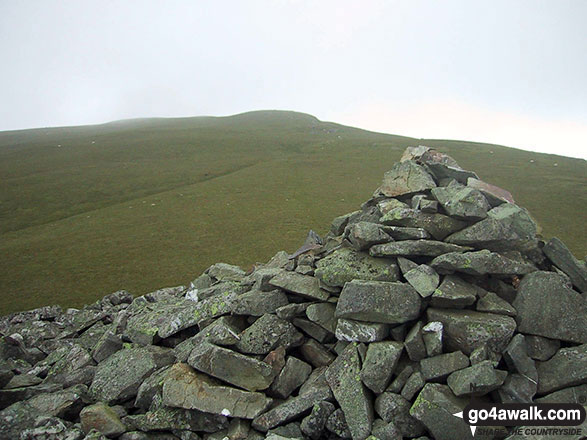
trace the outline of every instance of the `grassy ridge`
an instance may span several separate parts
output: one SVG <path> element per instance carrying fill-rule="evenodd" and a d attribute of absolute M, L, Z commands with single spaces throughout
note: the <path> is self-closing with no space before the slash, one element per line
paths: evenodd
<path fill-rule="evenodd" d="M 578 257 L 587 251 L 584 235 L 585 161 L 516 150 L 492 145 L 450 141 L 425 141 L 370 132 L 320 121 L 311 116 L 292 112 L 254 112 L 225 118 L 152 119 L 120 122 L 96 126 L 33 130 L 0 133 L 0 314 L 54 303 L 78 307 L 122 287 L 138 295 L 159 287 L 187 283 L 215 261 L 226 261 L 246 267 L 255 262 L 268 260 L 277 250 L 295 251 L 310 228 L 325 234 L 333 217 L 356 209 L 379 184 L 383 174 L 398 159 L 406 146 L 424 142 L 451 154 L 463 167 L 474 170 L 485 180 L 510 190 L 519 203 L 529 209 L 544 229 L 544 236 L 556 235 L 568 243 Z"/>

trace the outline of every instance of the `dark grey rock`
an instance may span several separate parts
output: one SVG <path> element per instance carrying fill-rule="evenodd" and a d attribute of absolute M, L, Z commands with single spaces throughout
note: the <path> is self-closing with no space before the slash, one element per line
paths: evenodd
<path fill-rule="evenodd" d="M 517 311 L 517 320 L 519 332 L 577 343 L 587 343 L 587 304 L 582 296 L 566 285 L 564 278 L 554 272 L 544 272 L 540 271 L 524 276 L 518 288 L 518 293 L 513 305 Z"/>
<path fill-rule="evenodd" d="M 345 231 L 345 234 L 350 243 L 358 250 L 365 250 L 374 245 L 391 241 L 393 239 L 386 233 L 385 233 L 381 224 L 362 221 L 349 225 Z"/>
<path fill-rule="evenodd" d="M 308 318 L 313 322 L 319 325 L 325 329 L 329 332 L 334 334 L 336 330 L 337 322 L 335 317 L 335 313 L 336 305 L 328 303 L 317 303 L 309 306 L 306 310 L 306 314 Z"/>
<path fill-rule="evenodd" d="M 370 343 L 383 340 L 389 334 L 389 325 L 381 323 L 369 323 L 351 320 L 341 318 L 337 320 L 337 325 L 335 334 L 337 339 L 341 341 Z"/>
<path fill-rule="evenodd" d="M 424 264 L 415 267 L 403 274 L 407 282 L 423 297 L 427 297 L 433 294 L 440 282 L 440 278 L 437 272 L 429 266 Z"/>
<path fill-rule="evenodd" d="M 387 392 L 400 393 L 403 388 L 410 377 L 414 371 L 414 367 L 411 365 L 407 365 L 402 368 L 400 372 L 392 382 L 386 391 Z"/>
<path fill-rule="evenodd" d="M 376 419 L 373 424 L 372 435 L 370 436 L 380 440 L 402 440 L 402 434 L 396 426 L 394 422 L 387 423 L 380 419 Z"/>
<path fill-rule="evenodd" d="M 289 302 L 286 295 L 281 291 L 276 289 L 270 291 L 252 290 L 239 296 L 233 303 L 232 312 L 236 314 L 255 316 L 261 316 L 267 313 L 273 313 L 279 308 L 288 304 Z"/>
<path fill-rule="evenodd" d="M 376 398 L 374 407 L 377 414 L 386 422 L 393 422 L 400 432 L 405 437 L 412 438 L 424 434 L 425 430 L 422 424 L 414 418 L 409 413 L 411 405 L 410 401 L 398 394 L 390 392 L 384 392 Z"/>
<path fill-rule="evenodd" d="M 448 377 L 446 382 L 456 396 L 482 396 L 500 387 L 503 383 L 507 376 L 507 371 L 497 370 L 493 368 L 492 362 L 487 360 L 452 373 Z"/>
<path fill-rule="evenodd" d="M 413 361 L 419 361 L 427 356 L 426 347 L 422 335 L 422 322 L 418 321 L 410 330 L 406 336 L 404 343 L 404 346 L 409 357 Z"/>
<path fill-rule="evenodd" d="M 409 321 L 418 317 L 421 303 L 420 296 L 409 284 L 374 281 L 351 281 L 345 285 L 341 293 L 336 309 L 336 316 L 340 318 L 348 318 L 361 321 L 386 323 L 391 324 L 399 324 Z"/>
<path fill-rule="evenodd" d="M 329 365 L 336 357 L 326 348 L 315 340 L 310 337 L 299 349 L 304 359 L 315 367 L 321 367 Z"/>
<path fill-rule="evenodd" d="M 328 340 L 332 338 L 332 333 L 321 326 L 309 320 L 300 318 L 295 318 L 292 322 L 294 326 L 301 330 L 309 336 L 322 343 L 326 342 Z"/>
<path fill-rule="evenodd" d="M 27 400 L 27 403 L 33 410 L 37 414 L 45 416 L 57 417 L 72 420 L 76 419 L 84 405 L 87 404 L 87 387 L 84 385 L 77 385 L 69 388 L 51 393 L 47 393 L 39 394 Z"/>
<path fill-rule="evenodd" d="M 391 170 L 386 172 L 384 176 L 382 185 L 375 191 L 375 195 L 383 195 L 389 197 L 415 193 L 437 187 L 434 179 L 426 171 L 423 167 L 412 161 L 395 163 Z"/>
<path fill-rule="evenodd" d="M 524 275 L 536 271 L 536 267 L 530 263 L 514 260 L 488 250 L 480 250 L 482 251 L 459 253 L 448 253 L 435 258 L 430 265 L 441 274 L 449 274 L 455 272 L 461 272 L 478 276 L 490 274 L 497 275 Z"/>
<path fill-rule="evenodd" d="M 216 279 L 220 281 L 235 281 L 237 282 L 242 281 L 245 276 L 245 272 L 241 268 L 237 266 L 224 263 L 216 263 L 207 269 L 206 273 L 211 277 Z"/>
<path fill-rule="evenodd" d="M 583 384 L 587 379 L 587 343 L 579 346 L 560 349 L 550 360 L 537 363 L 538 381 L 538 394 L 546 394 L 567 387 Z"/>
<path fill-rule="evenodd" d="M 587 402 L 587 384 L 566 388 L 549 394 L 535 400 L 536 403 L 577 403 L 583 405 Z"/>
<path fill-rule="evenodd" d="M 422 375 L 426 381 L 442 380 L 455 371 L 461 370 L 469 366 L 469 358 L 460 351 L 455 351 L 455 352 L 443 354 L 429 358 L 422 359 L 420 363 Z"/>
<path fill-rule="evenodd" d="M 531 403 L 536 392 L 537 388 L 535 381 L 518 373 L 509 373 L 503 384 L 497 391 L 497 395 L 500 402 L 505 403 Z"/>
<path fill-rule="evenodd" d="M 155 410 L 146 412 L 145 414 L 139 414 L 124 417 L 122 421 L 131 429 L 147 432 L 160 431 L 193 431 L 216 432 L 226 428 L 228 424 L 227 418 L 221 415 L 205 413 L 197 410 L 178 408 L 172 408 L 164 406 Z"/>
<path fill-rule="evenodd" d="M 145 410 L 149 409 L 156 395 L 161 393 L 163 384 L 169 370 L 170 366 L 165 366 L 155 372 L 143 381 L 138 390 L 134 403 L 134 407 Z"/>
<path fill-rule="evenodd" d="M 401 396 L 408 400 L 412 400 L 415 395 L 424 387 L 425 381 L 422 375 L 419 371 L 415 371 L 415 372 L 411 374 L 401 391 Z"/>
<path fill-rule="evenodd" d="M 503 203 L 515 203 L 511 193 L 503 189 L 493 185 L 489 184 L 478 179 L 470 176 L 467 180 L 467 186 L 478 190 L 484 194 L 491 206 L 497 206 Z"/>
<path fill-rule="evenodd" d="M 505 300 L 500 297 L 496 294 L 492 292 L 486 292 L 477 302 L 476 306 L 476 310 L 480 312 L 484 312 L 507 315 L 508 316 L 515 317 L 517 313 L 515 308 L 509 303 Z"/>
<path fill-rule="evenodd" d="M 303 433 L 314 440 L 320 439 L 326 425 L 327 420 L 334 411 L 335 407 L 332 403 L 325 401 L 315 403 L 310 414 L 302 420 L 300 428 Z"/>
<path fill-rule="evenodd" d="M 403 349 L 403 344 L 397 342 L 387 341 L 382 341 L 369 344 L 364 362 L 360 374 L 361 379 L 366 386 L 374 392 L 378 394 L 383 392 L 387 387 L 394 372 Z"/>
<path fill-rule="evenodd" d="M 451 186 L 445 187 L 432 188 L 431 193 L 442 206 L 448 215 L 459 219 L 476 221 L 481 220 L 487 217 L 487 213 L 490 209 L 490 206 L 483 194 L 479 191 L 470 187 L 462 186 Z"/>
<path fill-rule="evenodd" d="M 122 342 L 119 336 L 110 331 L 106 331 L 98 341 L 94 347 L 91 354 L 92 358 L 97 362 L 101 362 L 122 348 Z"/>
<path fill-rule="evenodd" d="M 127 430 L 125 425 L 123 424 L 118 415 L 113 409 L 103 402 L 98 402 L 98 403 L 85 407 L 80 413 L 81 426 L 83 431 L 88 434 L 93 428 L 108 437 L 117 437 Z"/>
<path fill-rule="evenodd" d="M 428 308 L 427 313 L 428 321 L 441 321 L 444 327 L 445 347 L 449 350 L 459 350 L 468 355 L 481 344 L 487 344 L 489 350 L 496 353 L 502 352 L 509 342 L 516 328 L 516 323 L 513 318 L 507 316 L 487 313 L 482 313 L 466 310 L 452 310 Z"/>
<path fill-rule="evenodd" d="M 272 278 L 268 283 L 274 287 L 278 287 L 286 291 L 309 299 L 326 300 L 329 296 L 328 292 L 320 289 L 317 278 L 287 271 L 282 271 L 280 274 Z"/>
<path fill-rule="evenodd" d="M 330 416 L 327 421 L 326 425 L 326 429 L 338 437 L 344 439 L 351 439 L 351 433 L 347 424 L 345 418 L 343 411 L 339 408 L 334 411 Z"/>
<path fill-rule="evenodd" d="M 310 303 L 293 303 L 285 306 L 279 307 L 281 308 L 276 309 L 276 314 L 279 318 L 290 321 L 296 317 L 305 315 L 305 312 Z"/>
<path fill-rule="evenodd" d="M 436 356 L 442 354 L 443 348 L 443 323 L 436 321 L 432 321 L 425 325 L 422 329 L 422 339 L 426 348 L 426 352 L 428 357 Z"/>
<path fill-rule="evenodd" d="M 266 354 L 280 345 L 286 348 L 300 345 L 303 341 L 303 335 L 297 331 L 295 327 L 290 323 L 277 317 L 276 315 L 270 314 L 265 314 L 255 321 L 255 323 L 248 328 L 240 335 L 240 339 L 235 346 L 240 351 L 244 353 L 257 354 Z"/>
<path fill-rule="evenodd" d="M 433 240 L 404 240 L 371 246 L 369 250 L 370 255 L 376 257 L 387 257 L 406 256 L 410 257 L 417 256 L 425 256 L 434 257 L 451 252 L 462 252 L 469 251 L 473 248 L 460 246 Z"/>
<path fill-rule="evenodd" d="M 327 285 L 342 287 L 348 282 L 355 280 L 396 281 L 399 279 L 399 270 L 393 259 L 381 259 L 372 257 L 364 252 L 359 252 L 353 249 L 344 247 L 335 251 L 331 254 L 318 261 L 315 276 L 323 283 Z"/>
<path fill-rule="evenodd" d="M 544 245 L 543 251 L 552 263 L 569 276 L 574 286 L 581 292 L 587 292 L 587 268 L 585 264 L 576 259 L 566 246 L 558 238 L 554 237 Z"/>
<path fill-rule="evenodd" d="M 252 419 L 265 411 L 272 404 L 272 399 L 266 397 L 263 393 L 246 391 L 226 386 L 203 374 L 196 372 L 186 364 L 180 363 L 173 366 L 169 371 L 163 383 L 162 400 L 164 405 L 171 407 L 190 409 L 195 409 L 209 413 L 248 419 Z"/>
<path fill-rule="evenodd" d="M 343 412 L 353 439 L 366 439 L 371 432 L 373 417 L 373 412 L 372 403 L 369 395 L 361 380 L 360 374 L 361 370 L 359 355 L 356 344 L 351 343 L 347 347 L 330 366 L 326 372 L 326 379 L 339 405 Z"/>
<path fill-rule="evenodd" d="M 288 398 L 291 394 L 305 382 L 312 371 L 312 367 L 306 363 L 293 356 L 289 356 L 284 367 L 275 379 L 271 385 L 269 392 L 276 397 L 284 399 Z"/>
<path fill-rule="evenodd" d="M 477 294 L 483 290 L 463 280 L 459 277 L 455 275 L 446 275 L 438 288 L 433 292 L 431 299 L 431 305 L 435 307 L 446 308 L 463 308 L 473 304 L 477 298 Z"/>
<path fill-rule="evenodd" d="M 525 335 L 526 343 L 528 354 L 531 358 L 540 361 L 545 361 L 549 359 L 559 350 L 560 346 L 560 341 L 555 339 L 550 339 L 539 336 L 529 335 Z"/>
<path fill-rule="evenodd" d="M 380 222 L 389 226 L 397 226 L 415 228 L 421 228 L 425 230 L 436 240 L 441 240 L 450 235 L 466 227 L 467 223 L 438 213 L 433 214 L 407 208 L 394 208 L 381 217 Z"/>
<path fill-rule="evenodd" d="M 383 230 L 395 240 L 412 240 L 427 239 L 431 237 L 429 233 L 423 228 L 417 227 L 386 226 L 383 226 Z"/>

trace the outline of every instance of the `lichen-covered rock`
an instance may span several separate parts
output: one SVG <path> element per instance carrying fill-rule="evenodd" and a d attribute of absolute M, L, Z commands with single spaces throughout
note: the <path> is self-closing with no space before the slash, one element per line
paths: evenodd
<path fill-rule="evenodd" d="M 476 221 L 487 217 L 490 206 L 486 199 L 481 192 L 470 187 L 454 185 L 454 186 L 432 188 L 431 193 L 434 197 L 442 206 L 448 215 L 459 219 Z"/>
<path fill-rule="evenodd" d="M 272 314 L 265 314 L 258 319 L 240 335 L 240 339 L 234 346 L 243 353 L 256 354 L 266 354 L 280 345 L 286 348 L 300 345 L 303 341 L 303 335 L 297 331 L 295 327 L 290 323 Z"/>
<path fill-rule="evenodd" d="M 252 290 L 239 296 L 233 303 L 232 311 L 234 314 L 256 316 L 261 316 L 267 313 L 274 313 L 279 308 L 288 304 L 289 302 L 286 295 L 282 291 L 275 289 L 270 291 Z"/>
<path fill-rule="evenodd" d="M 581 262 L 574 257 L 565 244 L 561 242 L 558 238 L 555 237 L 546 243 L 543 249 L 544 253 L 552 263 L 566 274 L 567 274 L 575 287 L 581 292 L 587 292 L 587 267 L 585 263 Z"/>
<path fill-rule="evenodd" d="M 531 263 L 514 260 L 488 250 L 481 250 L 476 252 L 454 253 L 448 253 L 435 258 L 430 265 L 441 274 L 448 274 L 458 272 L 479 276 L 490 274 L 497 275 L 522 275 L 537 271 L 536 267 Z"/>
<path fill-rule="evenodd" d="M 474 365 L 454 372 L 448 376 L 447 381 L 448 385 L 456 396 L 482 396 L 500 387 L 503 383 L 507 375 L 507 371 L 493 369 L 493 363 L 487 360 Z"/>
<path fill-rule="evenodd" d="M 538 381 L 538 393 L 543 394 L 558 390 L 566 387 L 583 384 L 587 379 L 587 343 L 579 346 L 560 349 L 550 360 L 537 363 Z"/>
<path fill-rule="evenodd" d="M 335 333 L 336 337 L 339 341 L 356 342 L 362 342 L 366 343 L 380 341 L 384 339 L 389 333 L 389 325 L 381 323 L 371 323 L 363 322 L 340 318 L 337 321 L 337 325 Z"/>
<path fill-rule="evenodd" d="M 421 228 L 425 230 L 436 240 L 442 240 L 446 237 L 466 227 L 467 223 L 442 214 L 434 213 L 427 213 L 417 210 L 406 208 L 393 208 L 381 217 L 380 221 L 385 225 L 392 226 L 397 226 L 415 228 Z"/>
<path fill-rule="evenodd" d="M 396 367 L 403 349 L 403 344 L 398 342 L 386 341 L 382 341 L 369 344 L 360 374 L 362 380 L 365 385 L 375 393 L 382 393 L 387 387 Z"/>
<path fill-rule="evenodd" d="M 350 243 L 358 250 L 365 250 L 374 245 L 391 241 L 392 239 L 384 230 L 382 224 L 361 221 L 348 226 L 345 232 L 345 234 Z"/>
<path fill-rule="evenodd" d="M 295 357 L 289 356 L 284 366 L 271 385 L 269 392 L 273 395 L 280 398 L 285 399 L 289 396 L 306 381 L 312 370 L 311 366 Z"/>
<path fill-rule="evenodd" d="M 86 407 L 80 412 L 80 417 L 82 429 L 86 434 L 94 429 L 108 437 L 116 437 L 127 431 L 127 429 L 120 419 L 118 415 L 113 409 L 103 402 L 99 402 L 97 403 Z"/>
<path fill-rule="evenodd" d="M 318 279 L 311 276 L 299 274 L 294 272 L 282 271 L 280 274 L 272 278 L 268 283 L 274 287 L 278 287 L 286 291 L 309 299 L 324 300 L 328 299 L 329 295 L 327 291 L 321 289 L 319 285 Z"/>
<path fill-rule="evenodd" d="M 460 246 L 433 240 L 407 240 L 381 244 L 372 246 L 369 250 L 370 255 L 375 257 L 422 256 L 435 257 L 450 252 L 464 252 L 472 249 L 469 247 L 464 247 Z"/>
<path fill-rule="evenodd" d="M 380 194 L 389 197 L 415 193 L 437 187 L 432 177 L 423 167 L 412 161 L 403 161 L 395 164 L 392 169 L 384 174 L 383 182 L 379 189 L 375 192 L 376 196 Z"/>
<path fill-rule="evenodd" d="M 469 366 L 469 358 L 460 351 L 456 351 L 451 353 L 447 353 L 423 359 L 420 361 L 421 373 L 426 381 L 433 381 L 446 378 L 448 375 L 456 371 L 461 370 Z"/>
<path fill-rule="evenodd" d="M 424 426 L 418 420 L 411 416 L 409 412 L 411 405 L 410 401 L 398 394 L 390 392 L 384 392 L 376 398 L 374 408 L 378 415 L 386 422 L 393 422 L 404 437 L 414 438 L 424 434 Z"/>
<path fill-rule="evenodd" d="M 440 278 L 437 272 L 429 266 L 423 264 L 417 266 L 410 270 L 404 273 L 404 277 L 409 284 L 424 298 L 432 295 L 438 286 L 440 281 Z"/>

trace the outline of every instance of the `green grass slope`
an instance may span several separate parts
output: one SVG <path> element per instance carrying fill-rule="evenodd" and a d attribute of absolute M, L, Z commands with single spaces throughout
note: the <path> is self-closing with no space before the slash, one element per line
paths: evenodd
<path fill-rule="evenodd" d="M 433 146 L 453 156 L 463 167 L 477 172 L 482 179 L 510 190 L 519 204 L 528 208 L 541 225 L 545 237 L 558 236 L 581 258 L 587 250 L 584 232 L 586 197 L 586 161 L 523 151 L 494 145 L 438 140 L 422 140 L 371 132 L 322 121 L 309 115 L 292 112 L 264 111 L 219 118 L 212 117 L 130 120 L 101 125 L 0 132 L 0 314 L 51 304 L 78 307 L 122 287 L 137 295 L 166 286 L 188 283 L 212 263 L 223 261 L 247 267 L 257 261 L 265 261 L 282 248 L 291 252 L 302 243 L 309 228 L 325 234 L 333 217 L 355 210 L 372 194 L 387 169 L 398 159 L 407 145 L 424 144 Z"/>

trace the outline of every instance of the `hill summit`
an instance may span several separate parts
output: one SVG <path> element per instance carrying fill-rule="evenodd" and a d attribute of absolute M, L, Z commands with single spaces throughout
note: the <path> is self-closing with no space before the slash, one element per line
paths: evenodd
<path fill-rule="evenodd" d="M 516 204 L 509 192 L 483 181 L 473 172 L 462 169 L 451 157 L 426 146 L 409 147 L 368 200 L 355 212 L 335 218 L 325 238 L 310 230 L 307 240 L 293 255 L 281 250 L 266 264 L 257 264 L 248 272 L 227 263 L 214 264 L 188 286 L 165 288 L 136 298 L 121 290 L 79 310 L 49 306 L 0 318 L 0 439 L 231 439 L 392 439 L 413 438 L 446 440 L 474 438 L 471 428 L 455 415 L 473 400 L 486 403 L 584 403 L 587 396 L 587 304 L 587 269 L 557 237 L 544 243 L 529 212 Z M 492 437 L 515 439 L 531 438 L 502 430 Z"/>

